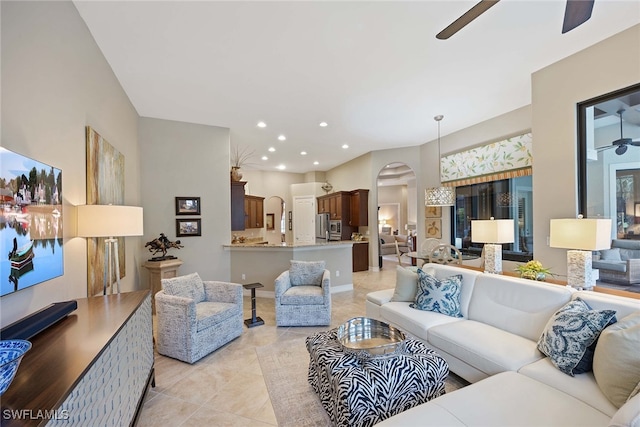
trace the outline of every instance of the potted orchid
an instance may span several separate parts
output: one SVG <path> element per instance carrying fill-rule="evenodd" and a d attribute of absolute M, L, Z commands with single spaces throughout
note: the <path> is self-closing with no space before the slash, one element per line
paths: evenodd
<path fill-rule="evenodd" d="M 547 275 L 553 275 L 549 269 L 544 267 L 540 261 L 532 260 L 523 265 L 519 265 L 515 270 L 520 274 L 520 277 L 532 280 L 544 281 Z"/>

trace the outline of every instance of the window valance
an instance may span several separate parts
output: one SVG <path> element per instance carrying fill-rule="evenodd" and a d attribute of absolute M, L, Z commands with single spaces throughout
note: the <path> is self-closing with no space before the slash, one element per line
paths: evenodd
<path fill-rule="evenodd" d="M 530 132 L 468 150 L 446 156 L 441 159 L 441 181 L 444 186 L 458 186 L 511 178 L 532 174 L 532 135 Z"/>

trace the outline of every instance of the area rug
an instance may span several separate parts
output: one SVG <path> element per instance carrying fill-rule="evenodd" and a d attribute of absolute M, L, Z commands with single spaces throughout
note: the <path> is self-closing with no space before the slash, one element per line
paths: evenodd
<path fill-rule="evenodd" d="M 280 427 L 309 426 L 325 427 L 331 425 L 329 418 L 312 388 L 307 381 L 309 358 L 305 345 L 305 336 L 300 339 L 291 340 L 289 345 L 284 346 L 280 343 L 255 348 L 276 418 Z M 467 383 L 454 375 L 450 375 L 445 384 L 446 393 L 465 386 Z"/>

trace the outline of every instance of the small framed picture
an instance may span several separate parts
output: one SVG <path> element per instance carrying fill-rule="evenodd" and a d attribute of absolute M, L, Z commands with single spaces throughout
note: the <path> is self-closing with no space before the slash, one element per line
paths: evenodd
<path fill-rule="evenodd" d="M 289 220 L 288 223 L 288 227 L 289 231 L 292 231 L 292 220 Z"/>
<path fill-rule="evenodd" d="M 425 219 L 425 235 L 427 238 L 431 238 L 442 239 L 442 219 Z"/>
<path fill-rule="evenodd" d="M 292 220 L 292 211 L 288 211 L 288 219 L 291 220 Z"/>
<path fill-rule="evenodd" d="M 175 197 L 175 207 L 176 215 L 201 215 L 200 201 L 200 197 Z"/>
<path fill-rule="evenodd" d="M 178 237 L 197 236 L 201 236 L 201 219 L 176 219 L 176 236 Z"/>
<path fill-rule="evenodd" d="M 274 230 L 274 213 L 267 213 L 266 216 L 266 229 L 269 230 Z"/>
<path fill-rule="evenodd" d="M 425 208 L 425 218 L 440 218 L 441 216 L 442 208 L 439 206 L 428 206 L 426 207 Z"/>

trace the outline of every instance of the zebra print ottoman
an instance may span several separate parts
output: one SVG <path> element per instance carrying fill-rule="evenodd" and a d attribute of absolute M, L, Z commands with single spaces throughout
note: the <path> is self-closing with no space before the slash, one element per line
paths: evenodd
<path fill-rule="evenodd" d="M 414 339 L 406 339 L 395 352 L 388 355 L 373 357 L 363 351 L 346 351 L 337 340 L 337 328 L 324 332 L 320 332 L 306 338 L 306 346 L 310 356 L 308 380 L 335 426 L 371 426 L 394 415 L 444 394 L 444 382 L 449 372 L 446 361 L 422 342 Z"/>

